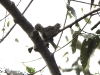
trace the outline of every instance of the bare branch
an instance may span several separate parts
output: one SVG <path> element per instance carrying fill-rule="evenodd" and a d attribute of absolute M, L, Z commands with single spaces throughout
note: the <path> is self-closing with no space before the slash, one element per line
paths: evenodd
<path fill-rule="evenodd" d="M 89 16 L 90 15 L 91 15 L 96 12 L 100 11 L 100 8 L 98 8 L 90 12 L 79 18 L 73 22 L 62 29 L 60 30 L 59 31 L 57 34 L 68 28 L 70 28 L 75 24 L 84 19 L 84 18 Z M 46 41 L 51 38 L 55 36 L 52 36 L 48 38 L 44 41 Z"/>
<path fill-rule="evenodd" d="M 90 29 L 92 30 L 96 28 L 100 23 L 100 21 L 99 21 Z"/>
<path fill-rule="evenodd" d="M 35 61 L 42 59 L 42 57 L 34 60 L 33 60 L 25 62 L 20 62 L 23 63 L 27 63 Z"/>
<path fill-rule="evenodd" d="M 24 14 L 31 4 L 34 0 L 31 0 L 23 12 L 23 14 Z"/>
<path fill-rule="evenodd" d="M 65 27 L 66 28 L 61 29 L 58 33 L 68 28 L 71 28 L 72 26 L 80 21 L 86 17 L 98 11 L 100 11 L 100 8 L 98 8 L 86 14 L 73 22 Z"/>
<path fill-rule="evenodd" d="M 38 72 L 42 71 L 46 66 L 43 67 L 43 68 L 39 70 L 34 73 L 35 74 Z"/>

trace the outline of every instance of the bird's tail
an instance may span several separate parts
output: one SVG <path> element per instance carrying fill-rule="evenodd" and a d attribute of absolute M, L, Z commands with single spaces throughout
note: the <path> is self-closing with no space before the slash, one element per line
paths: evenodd
<path fill-rule="evenodd" d="M 54 48 L 56 51 L 57 46 L 53 41 L 49 41 L 50 43 Z"/>

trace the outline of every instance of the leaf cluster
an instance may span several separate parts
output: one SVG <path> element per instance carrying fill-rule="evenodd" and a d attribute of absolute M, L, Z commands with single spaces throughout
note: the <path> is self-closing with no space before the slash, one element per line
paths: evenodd
<path fill-rule="evenodd" d="M 82 43 L 81 45 L 80 43 L 81 48 L 80 49 L 80 58 L 83 69 L 83 71 L 84 71 L 89 61 L 91 54 L 96 50 L 94 49 L 98 48 L 98 46 L 100 43 L 100 39 L 99 35 L 95 35 L 91 34 L 93 36 L 86 38 L 85 37 Z M 79 31 L 75 31 L 73 35 L 73 39 L 71 44 L 72 52 L 75 53 L 77 48 L 77 43 L 79 40 L 78 41 Z M 81 34 L 80 33 L 80 35 L 81 35 Z M 88 34 L 88 36 L 89 36 L 89 35 Z"/>

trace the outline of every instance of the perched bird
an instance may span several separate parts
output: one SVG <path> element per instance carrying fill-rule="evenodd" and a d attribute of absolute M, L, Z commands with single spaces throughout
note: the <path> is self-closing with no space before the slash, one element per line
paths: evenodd
<path fill-rule="evenodd" d="M 47 43 L 51 43 L 51 44 L 56 50 L 57 47 L 55 43 L 53 41 L 53 37 L 47 40 L 46 39 L 52 36 L 56 36 L 58 31 L 60 30 L 60 25 L 61 24 L 57 23 L 53 26 L 49 26 L 44 28 L 41 24 L 37 24 L 35 25 L 35 29 L 41 33 L 42 37 L 45 42 L 47 46 L 48 48 L 49 44 Z M 45 40 L 46 40 L 47 41 L 45 41 Z"/>

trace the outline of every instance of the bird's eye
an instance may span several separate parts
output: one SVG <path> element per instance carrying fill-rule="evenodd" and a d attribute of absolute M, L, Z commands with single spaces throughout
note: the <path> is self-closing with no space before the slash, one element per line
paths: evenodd
<path fill-rule="evenodd" d="M 57 23 L 56 26 L 60 28 L 61 27 L 59 23 Z"/>

